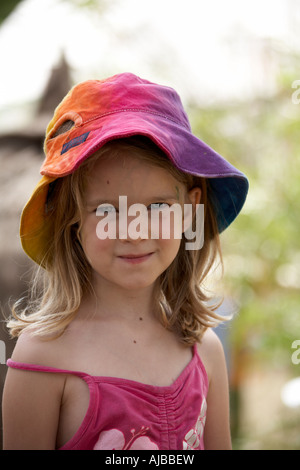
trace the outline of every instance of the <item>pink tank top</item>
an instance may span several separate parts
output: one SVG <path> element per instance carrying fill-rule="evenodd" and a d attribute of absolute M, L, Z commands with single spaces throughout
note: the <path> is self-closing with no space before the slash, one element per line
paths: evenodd
<path fill-rule="evenodd" d="M 87 383 L 90 395 L 88 408 L 84 418 L 79 428 L 73 437 L 60 449 L 65 450 L 198 450 L 204 449 L 203 438 L 206 415 L 206 399 L 208 388 L 208 380 L 206 372 L 195 345 L 193 349 L 193 358 L 175 381 L 169 386 L 155 386 L 121 378 L 92 376 L 83 372 L 73 371 L 16 362 L 9 359 L 6 364 L 10 367 L 25 370 L 52 373 L 72 374 L 81 378 Z"/>

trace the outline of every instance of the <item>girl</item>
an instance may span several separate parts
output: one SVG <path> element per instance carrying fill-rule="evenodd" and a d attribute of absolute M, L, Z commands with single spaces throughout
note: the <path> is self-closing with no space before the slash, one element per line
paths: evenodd
<path fill-rule="evenodd" d="M 12 335 L 18 339 L 8 370 L 3 399 L 4 449 L 231 449 L 227 375 L 222 346 L 211 328 L 223 320 L 208 303 L 203 290 L 203 282 L 220 252 L 219 233 L 231 223 L 243 206 L 248 188 L 246 177 L 191 133 L 189 122 L 177 92 L 126 73 L 101 81 L 88 81 L 75 86 L 57 108 L 47 130 L 45 145 L 46 158 L 41 169 L 42 178 L 22 212 L 20 233 L 24 251 L 40 266 L 32 290 L 33 296 L 24 309 L 18 301 L 8 326 Z M 187 249 L 185 228 L 190 226 L 191 220 L 180 220 L 181 237 L 176 237 L 169 209 L 188 205 L 193 208 L 193 226 L 195 233 L 196 208 L 204 204 L 203 246 L 199 250 Z M 158 225 L 154 234 L 141 229 L 129 210 L 126 219 L 121 217 L 120 196 L 125 197 L 129 207 L 138 204 L 145 207 L 150 222 L 159 211 Z M 169 237 L 163 236 L 162 220 L 169 220 Z M 113 236 L 108 236 L 108 228 L 114 224 Z M 127 230 L 132 222 L 136 229 L 134 233 Z"/>

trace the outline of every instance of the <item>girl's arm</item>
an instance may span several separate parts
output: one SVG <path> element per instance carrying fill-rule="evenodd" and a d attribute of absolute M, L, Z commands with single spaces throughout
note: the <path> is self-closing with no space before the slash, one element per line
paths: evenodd
<path fill-rule="evenodd" d="M 3 446 L 4 450 L 54 450 L 56 445 L 56 438 L 59 419 L 59 413 L 62 393 L 65 379 L 63 375 L 59 375 L 47 373 L 26 371 L 9 368 L 6 378 L 3 396 Z M 39 341 L 20 338 L 14 352 L 13 359 L 17 361 L 31 363 L 42 363 L 44 354 L 38 354 L 40 348 L 38 345 Z"/>
<path fill-rule="evenodd" d="M 204 432 L 204 439 L 205 449 L 210 450 L 231 450 L 230 418 L 229 407 L 229 391 L 227 370 L 223 348 L 221 342 L 215 333 L 211 330 L 207 330 L 199 347 L 199 352 L 207 371 L 209 379 L 209 389 L 207 399 L 207 411 L 206 422 Z"/>

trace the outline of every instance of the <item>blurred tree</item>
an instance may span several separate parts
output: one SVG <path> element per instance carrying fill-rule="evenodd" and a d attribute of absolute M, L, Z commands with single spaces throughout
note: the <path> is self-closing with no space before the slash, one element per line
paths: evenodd
<path fill-rule="evenodd" d="M 258 97 L 250 102 L 227 104 L 201 109 L 191 107 L 192 123 L 195 132 L 222 155 L 247 174 L 250 182 L 249 195 L 242 212 L 232 226 L 221 235 L 225 272 L 224 280 L 225 294 L 236 302 L 238 311 L 229 330 L 231 357 L 231 379 L 233 410 L 239 407 L 239 389 L 246 375 L 257 366 L 278 367 L 285 368 L 292 375 L 299 375 L 299 369 L 291 362 L 291 346 L 294 340 L 300 339 L 299 313 L 300 287 L 300 143 L 299 139 L 300 117 L 300 104 L 293 103 L 291 94 L 295 91 L 291 86 L 294 80 L 298 77 L 296 66 L 288 76 L 279 76 L 278 92 L 272 98 Z M 234 422 L 234 434 L 238 433 L 238 422 Z M 287 445 L 283 438 L 282 445 Z"/>
<path fill-rule="evenodd" d="M 108 4 L 109 4 L 109 0 L 60 0 L 60 1 L 69 3 L 76 7 L 83 8 L 89 8 L 94 11 L 99 13 L 103 13 L 103 11 Z M 25 2 L 27 0 L 1 0 L 0 5 L 0 24 L 4 22 L 4 21 L 15 9 L 18 5 Z"/>
<path fill-rule="evenodd" d="M 0 5 L 0 24 L 11 14 L 18 5 L 19 4 L 23 2 L 25 0 L 1 0 Z"/>
<path fill-rule="evenodd" d="M 62 2 L 68 3 L 74 6 L 75 7 L 85 9 L 90 9 L 90 11 L 94 14 L 103 14 L 106 8 L 113 5 L 114 2 L 111 0 L 59 0 Z"/>
<path fill-rule="evenodd" d="M 63 0 L 61 1 L 67 2 L 79 7 L 87 7 L 96 9 L 97 8 L 102 5 L 104 5 L 109 2 L 107 1 L 109 0 Z"/>
<path fill-rule="evenodd" d="M 248 198 L 242 212 L 230 229 L 222 234 L 225 269 L 225 281 L 229 294 L 238 300 L 239 311 L 232 334 L 236 345 L 243 346 L 259 356 L 268 357 L 277 353 L 283 352 L 284 361 L 290 365 L 290 346 L 293 339 L 300 338 L 299 317 L 300 265 L 300 241 L 299 237 L 300 215 L 300 146 L 299 137 L 300 115 L 300 105 L 293 104 L 291 84 L 296 77 L 296 71 L 294 77 L 279 86 L 278 94 L 269 99 L 261 98 L 254 99 L 251 103 L 238 103 L 200 110 L 193 109 L 193 125 L 195 132 L 226 158 L 247 174 L 251 183 Z"/>

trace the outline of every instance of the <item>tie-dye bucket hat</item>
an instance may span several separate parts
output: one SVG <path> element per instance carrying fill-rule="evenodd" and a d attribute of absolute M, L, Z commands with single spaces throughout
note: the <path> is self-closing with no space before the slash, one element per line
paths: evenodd
<path fill-rule="evenodd" d="M 47 128 L 44 149 L 46 157 L 41 168 L 42 178 L 34 190 L 21 215 L 20 233 L 23 250 L 40 265 L 48 248 L 50 233 L 46 221 L 46 206 L 49 184 L 57 179 L 73 173 L 82 163 L 110 140 L 140 135 L 148 137 L 162 150 L 175 166 L 184 172 L 203 177 L 209 178 L 219 232 L 228 227 L 242 209 L 248 192 L 248 182 L 247 177 L 207 145 L 192 134 L 188 118 L 178 94 L 171 88 L 153 83 L 130 73 L 122 73 L 103 80 L 90 80 L 80 83 L 72 88 L 56 109 L 53 118 Z"/>

